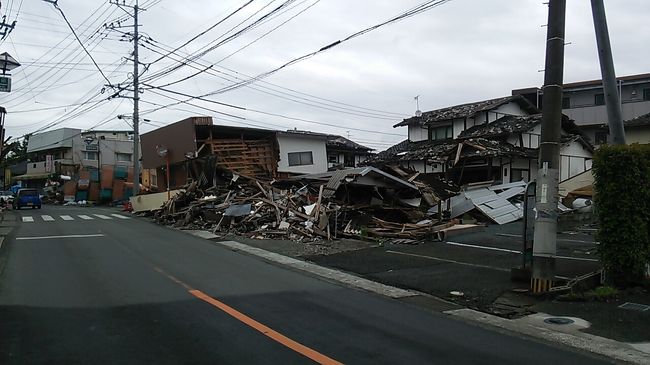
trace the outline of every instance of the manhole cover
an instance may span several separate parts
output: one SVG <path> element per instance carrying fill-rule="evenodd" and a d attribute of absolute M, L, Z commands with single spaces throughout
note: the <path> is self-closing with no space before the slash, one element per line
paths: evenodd
<path fill-rule="evenodd" d="M 544 320 L 545 323 L 561 325 L 571 324 L 575 322 L 572 319 L 559 317 L 552 317 Z"/>
<path fill-rule="evenodd" d="M 642 304 L 629 302 L 627 302 L 619 306 L 619 308 L 624 309 L 638 311 L 646 311 L 650 310 L 650 306 Z"/>

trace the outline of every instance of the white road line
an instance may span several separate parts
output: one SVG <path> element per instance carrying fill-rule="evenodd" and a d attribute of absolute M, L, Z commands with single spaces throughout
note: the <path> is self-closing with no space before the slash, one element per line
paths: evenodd
<path fill-rule="evenodd" d="M 423 258 L 438 261 L 456 264 L 466 266 L 482 268 L 494 270 L 504 272 L 510 272 L 510 270 L 508 269 L 490 266 L 470 263 L 453 260 L 440 258 L 436 257 L 409 253 L 395 251 L 389 250 L 385 250 L 386 253 L 402 255 Z"/>
<path fill-rule="evenodd" d="M 81 238 L 98 237 L 102 237 L 106 235 L 102 234 L 78 234 L 76 235 L 66 235 L 50 236 L 46 236 L 24 237 L 17 237 L 16 240 L 35 240 L 50 239 L 71 238 Z"/>
<path fill-rule="evenodd" d="M 94 218 L 87 215 L 78 215 L 78 217 L 84 220 L 93 220 Z"/>
<path fill-rule="evenodd" d="M 105 215 L 97 214 L 93 214 L 94 216 L 100 218 L 100 219 L 109 220 L 113 218 L 110 217 Z"/>
<path fill-rule="evenodd" d="M 558 238 L 557 241 L 566 242 L 584 243 L 591 244 L 598 244 L 598 242 L 594 241 L 579 240 Z M 514 234 L 500 233 L 496 233 L 495 235 L 504 237 L 521 238 L 522 238 L 522 235 Z"/>
<path fill-rule="evenodd" d="M 52 216 L 48 215 L 43 215 L 41 216 L 44 221 L 53 221 L 55 220 Z"/>
<path fill-rule="evenodd" d="M 457 246 L 474 248 L 478 249 L 482 249 L 495 251 L 506 252 L 510 253 L 521 254 L 521 251 L 494 247 L 483 246 L 467 244 L 455 242 L 447 241 L 446 244 Z"/>
<path fill-rule="evenodd" d="M 583 258 L 577 257 L 559 256 L 555 256 L 555 258 L 560 259 L 574 260 L 581 261 L 595 262 L 599 262 L 599 260 L 597 259 Z"/>
<path fill-rule="evenodd" d="M 64 220 L 67 221 L 71 221 L 75 219 L 72 216 L 68 215 L 63 215 L 59 216 Z"/>
<path fill-rule="evenodd" d="M 446 244 L 454 245 L 457 246 L 474 248 L 506 252 L 518 254 L 521 254 L 521 251 L 512 250 L 500 248 L 474 245 L 447 241 Z M 563 256 L 555 256 L 555 258 L 560 259 L 573 260 L 582 261 L 595 262 L 599 262 L 599 259 L 594 259 L 577 257 Z"/>
<path fill-rule="evenodd" d="M 34 222 L 34 218 L 30 216 L 23 216 L 22 218 L 22 222 Z"/>
<path fill-rule="evenodd" d="M 111 214 L 111 216 L 122 219 L 129 219 L 131 218 L 118 214 Z"/>

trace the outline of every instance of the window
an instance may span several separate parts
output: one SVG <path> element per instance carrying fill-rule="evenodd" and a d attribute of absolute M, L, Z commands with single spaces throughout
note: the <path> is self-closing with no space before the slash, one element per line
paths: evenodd
<path fill-rule="evenodd" d="M 338 163 L 338 154 L 329 154 L 328 157 L 328 162 L 331 163 Z"/>
<path fill-rule="evenodd" d="M 600 93 L 594 95 L 594 104 L 597 106 L 601 105 L 605 105 L 604 93 Z"/>
<path fill-rule="evenodd" d="M 131 162 L 132 160 L 132 154 L 124 153 L 116 153 L 116 161 L 119 162 Z"/>
<path fill-rule="evenodd" d="M 567 109 L 571 107 L 570 98 L 571 97 L 563 97 L 562 100 L 562 107 L 563 109 Z"/>
<path fill-rule="evenodd" d="M 441 126 L 443 127 L 429 128 L 429 140 L 440 140 L 444 139 L 453 138 L 453 130 L 452 126 Z"/>
<path fill-rule="evenodd" d="M 309 165 L 313 165 L 313 159 L 312 152 L 310 151 L 308 152 L 296 152 L 288 153 L 288 160 L 289 166 Z"/>
<path fill-rule="evenodd" d="M 150 176 L 151 182 L 151 186 L 157 187 L 158 185 L 156 170 L 152 170 L 152 172 Z"/>
<path fill-rule="evenodd" d="M 84 151 L 84 159 L 87 160 L 98 160 L 98 154 L 97 152 L 89 151 Z"/>
<path fill-rule="evenodd" d="M 650 88 L 643 90 L 643 100 L 646 101 L 650 101 Z"/>
<path fill-rule="evenodd" d="M 608 133 L 609 132 L 603 131 L 599 131 L 595 133 L 595 144 L 597 144 L 598 145 L 607 143 Z"/>

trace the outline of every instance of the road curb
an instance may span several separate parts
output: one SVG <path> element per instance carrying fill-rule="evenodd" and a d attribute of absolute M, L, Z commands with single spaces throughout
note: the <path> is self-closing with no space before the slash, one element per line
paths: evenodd
<path fill-rule="evenodd" d="M 650 363 L 650 355 L 642 352 L 634 348 L 629 344 L 598 336 L 576 331 L 572 333 L 568 333 L 551 329 L 525 322 L 523 318 L 511 320 L 489 314 L 466 308 L 467 309 L 451 310 L 443 313 L 466 320 L 507 330 L 513 332 L 578 349 L 617 360 L 635 364 L 646 364 Z"/>
<path fill-rule="evenodd" d="M 503 330 L 512 333 L 534 338 L 603 356 L 619 361 L 636 364 L 650 364 L 650 355 L 636 349 L 629 344 L 598 336 L 576 331 L 569 333 L 534 325 L 521 319 L 508 319 L 466 308 L 442 311 L 442 313 L 461 320 Z M 443 299 L 434 297 L 425 293 L 403 289 L 376 282 L 350 274 L 311 263 L 234 241 L 215 241 L 216 236 L 209 232 L 201 231 L 183 231 L 192 235 L 205 239 L 235 251 L 240 251 L 263 259 L 272 262 L 356 288 L 368 291 L 395 299 L 402 299 L 420 296 L 430 297 L 445 303 L 450 303 Z"/>

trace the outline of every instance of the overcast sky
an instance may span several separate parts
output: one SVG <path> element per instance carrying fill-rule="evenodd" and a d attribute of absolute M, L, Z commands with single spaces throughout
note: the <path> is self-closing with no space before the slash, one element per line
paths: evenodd
<path fill-rule="evenodd" d="M 257 111 L 253 112 L 195 100 L 192 106 L 183 104 L 146 114 L 158 104 L 167 105 L 175 101 L 160 95 L 183 98 L 160 90 L 143 90 L 140 107 L 148 121 L 140 128 L 145 132 L 195 114 L 215 116 L 215 123 L 278 129 L 295 128 L 343 135 L 380 151 L 406 138 L 406 129 L 391 126 L 416 111 L 414 96 L 419 95 L 421 111 L 508 95 L 512 89 L 542 85 L 543 73 L 547 9 L 542 0 L 454 0 L 419 15 L 380 28 L 282 70 L 253 84 L 207 98 Z M 109 88 L 100 94 L 106 82 L 75 39 L 58 11 L 50 4 L 40 0 L 1 0 L 0 13 L 18 21 L 14 30 L 0 45 L 0 52 L 8 52 L 23 65 L 12 72 L 13 92 L 0 94 L 0 103 L 9 111 L 6 120 L 7 136 L 18 137 L 58 120 L 55 127 L 91 128 L 104 121 L 98 129 L 130 129 L 126 121 L 115 118 L 119 114 L 132 114 L 133 103 L 127 97 L 98 102 L 96 109 L 74 116 L 92 105 L 62 107 L 88 100 L 103 100 L 114 92 Z M 166 88 L 193 96 L 207 94 L 231 84 L 234 77 L 255 76 L 419 5 L 423 0 L 297 0 L 277 16 L 197 59 L 204 66 L 216 64 L 208 71 Z M 139 0 L 150 8 L 141 13 L 141 33 L 154 40 L 141 49 L 141 63 L 148 64 L 160 56 L 151 50 L 177 48 L 247 2 L 243 0 Z M 105 0 L 57 1 L 85 45 L 112 84 L 128 82 L 134 68 L 128 60 L 132 45 L 119 39 L 122 33 L 104 31 L 101 25 L 125 17 L 125 12 Z M 608 0 L 606 6 L 617 76 L 649 72 L 650 46 L 650 0 Z M 590 6 L 588 0 L 568 0 L 564 80 L 568 82 L 600 78 Z M 226 21 L 177 52 L 193 55 L 225 34 L 229 35 L 280 5 L 284 0 L 256 0 Z M 187 66 L 149 83 L 158 87 L 194 75 L 198 70 Z M 179 62 L 166 58 L 151 65 L 142 79 Z M 221 60 L 275 28 L 277 28 L 246 48 Z M 216 113 L 223 112 L 246 120 Z M 120 25 L 133 24 L 129 19 Z"/>

